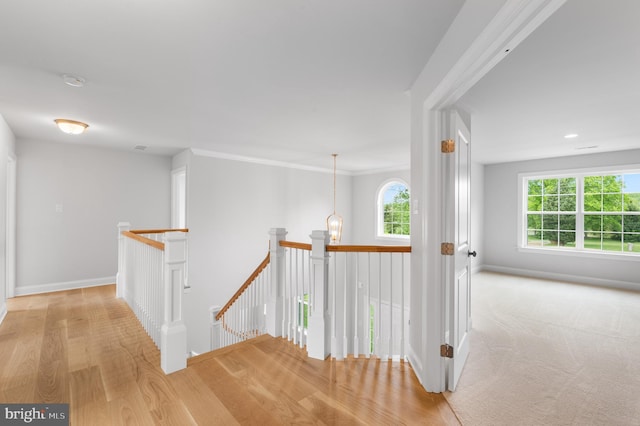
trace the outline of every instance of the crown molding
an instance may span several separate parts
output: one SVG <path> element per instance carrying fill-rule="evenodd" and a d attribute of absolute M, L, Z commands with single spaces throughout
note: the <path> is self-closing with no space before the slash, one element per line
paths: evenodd
<path fill-rule="evenodd" d="M 195 148 L 190 148 L 193 155 L 235 161 L 271 166 L 285 168 L 302 170 L 322 173 L 333 174 L 333 168 L 325 168 L 294 163 L 255 157 L 246 156 L 226 153 Z M 353 176 L 353 172 L 341 170 L 337 170 L 335 174 Z"/>

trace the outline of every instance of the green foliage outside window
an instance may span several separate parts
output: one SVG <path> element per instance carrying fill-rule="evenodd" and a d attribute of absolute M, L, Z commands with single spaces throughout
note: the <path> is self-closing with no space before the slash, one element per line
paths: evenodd
<path fill-rule="evenodd" d="M 528 212 L 527 216 L 528 228 L 528 245 L 552 247 L 565 246 L 575 246 L 576 216 L 576 178 L 552 178 L 550 179 L 537 179 L 528 181 Z"/>
<path fill-rule="evenodd" d="M 633 183 L 640 175 L 624 175 L 588 176 L 584 178 L 585 248 L 590 248 L 614 251 L 634 251 L 634 243 L 640 243 L 640 215 L 631 212 L 640 212 L 640 190 L 632 188 Z"/>
<path fill-rule="evenodd" d="M 410 196 L 408 188 L 401 184 L 395 184 L 388 187 L 383 194 L 383 231 L 385 235 L 410 235 Z"/>
<path fill-rule="evenodd" d="M 533 179 L 528 181 L 527 208 L 527 246 L 560 247 L 576 247 L 576 219 L 581 216 L 583 223 L 583 248 L 609 251 L 640 252 L 640 174 L 585 176 L 583 180 L 582 216 L 577 214 L 576 178 Z"/>

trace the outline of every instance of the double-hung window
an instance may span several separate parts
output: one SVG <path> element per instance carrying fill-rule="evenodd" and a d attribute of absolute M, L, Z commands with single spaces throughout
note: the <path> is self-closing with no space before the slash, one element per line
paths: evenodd
<path fill-rule="evenodd" d="M 554 174 L 521 176 L 522 180 L 523 196 L 522 238 L 521 247 L 536 249 L 562 249 L 576 252 L 640 254 L 640 168 L 632 169 L 599 171 L 589 170 Z"/>

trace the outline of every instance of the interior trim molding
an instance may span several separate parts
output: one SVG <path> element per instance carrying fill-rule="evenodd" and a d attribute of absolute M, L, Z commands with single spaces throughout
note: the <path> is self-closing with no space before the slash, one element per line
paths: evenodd
<path fill-rule="evenodd" d="M 2 301 L 2 306 L 0 306 L 0 324 L 2 324 L 2 323 L 5 318 L 7 314 L 7 308 L 6 301 Z"/>
<path fill-rule="evenodd" d="M 422 363 L 419 356 L 418 356 L 410 345 L 408 345 L 408 354 L 407 354 L 409 362 L 413 368 L 414 372 L 418 372 L 416 376 L 422 385 L 422 376 L 423 368 Z"/>
<path fill-rule="evenodd" d="M 288 162 L 255 157 L 232 154 L 195 148 L 190 148 L 192 153 L 197 156 L 206 157 L 257 164 L 271 166 L 317 172 L 324 173 L 333 174 L 333 169 L 311 166 Z M 352 172 L 336 170 L 336 174 L 352 176 Z"/>
<path fill-rule="evenodd" d="M 116 276 L 108 276 L 110 277 L 97 278 L 82 280 L 62 282 L 25 286 L 17 286 L 15 290 L 16 296 L 62 291 L 90 287 L 112 284 L 116 283 Z"/>
<path fill-rule="evenodd" d="M 527 277 L 552 280 L 559 281 L 563 281 L 577 284 L 581 284 L 618 289 L 640 291 L 640 284 L 626 281 L 610 280 L 585 276 L 541 271 L 507 267 L 494 265 L 484 265 L 482 271 L 494 272 Z"/>

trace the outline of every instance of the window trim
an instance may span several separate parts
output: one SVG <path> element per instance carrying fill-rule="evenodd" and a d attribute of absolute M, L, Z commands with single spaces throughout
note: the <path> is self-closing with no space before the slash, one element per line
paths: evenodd
<path fill-rule="evenodd" d="M 410 235 L 400 235 L 396 234 L 388 235 L 383 233 L 384 225 L 383 226 L 384 219 L 382 198 L 387 187 L 395 183 L 403 185 L 409 190 L 409 194 L 411 197 L 411 188 L 405 180 L 400 178 L 389 178 L 382 182 L 378 187 L 375 198 L 375 224 L 374 235 L 377 240 L 390 241 L 395 240 L 403 242 L 410 240 Z M 411 223 L 410 228 L 411 230 Z"/>
<path fill-rule="evenodd" d="M 592 175 L 640 173 L 640 164 L 629 164 L 625 165 L 592 167 L 582 168 L 518 173 L 517 214 L 517 251 L 526 253 L 549 254 L 555 254 L 589 258 L 612 259 L 613 256 L 618 260 L 628 260 L 639 261 L 640 253 L 587 250 L 583 248 L 566 248 L 556 247 L 552 248 L 540 247 L 530 247 L 526 245 L 527 239 L 526 215 L 528 210 L 527 198 L 528 188 L 525 184 L 526 180 L 531 178 L 546 179 L 576 177 L 576 218 L 581 218 L 576 225 L 576 236 L 579 232 L 584 233 L 584 224 L 583 199 L 584 195 L 583 180 L 584 176 Z"/>

